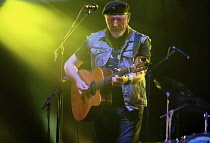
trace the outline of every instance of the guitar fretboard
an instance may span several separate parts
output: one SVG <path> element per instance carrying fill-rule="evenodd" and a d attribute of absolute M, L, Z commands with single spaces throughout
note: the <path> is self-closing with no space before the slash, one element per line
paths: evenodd
<path fill-rule="evenodd" d="M 112 77 L 116 76 L 114 75 L 122 76 L 126 74 L 131 72 L 132 67 L 128 67 L 124 69 L 122 69 L 118 72 L 109 76 L 98 82 L 93 84 L 91 84 L 90 88 L 97 90 L 100 89 L 105 86 L 111 83 L 112 81 Z"/>

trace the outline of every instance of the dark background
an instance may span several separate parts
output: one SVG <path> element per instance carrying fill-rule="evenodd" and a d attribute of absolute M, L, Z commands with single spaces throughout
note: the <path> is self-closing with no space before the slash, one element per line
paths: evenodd
<path fill-rule="evenodd" d="M 161 119 L 159 117 L 166 113 L 166 94 L 157 88 L 153 82 L 153 78 L 168 77 L 182 84 L 191 91 L 194 96 L 207 102 L 210 103 L 209 92 L 209 76 L 208 71 L 209 51 L 209 47 L 210 4 L 210 0 L 127 0 L 131 7 L 130 11 L 132 14 L 130 26 L 136 30 L 149 36 L 152 40 L 152 63 L 155 65 L 166 56 L 167 51 L 170 46 L 175 46 L 188 54 L 191 58 L 187 59 L 177 51 L 166 61 L 153 70 L 151 77 L 151 81 L 149 103 L 149 122 L 145 113 L 140 141 L 146 141 L 146 124 L 149 123 L 149 134 L 148 138 L 150 142 L 157 142 L 164 141 L 165 137 L 165 118 Z M 0 91 L 1 95 L 0 104 L 0 142 L 5 143 L 43 143 L 47 141 L 47 110 L 41 110 L 48 97 L 50 97 L 58 84 L 58 62 L 53 63 L 53 53 L 57 45 L 52 48 L 47 55 L 49 56 L 47 62 L 50 68 L 47 70 L 41 69 L 46 74 L 41 74 L 26 66 L 24 61 L 13 55 L 4 42 L 1 41 L 0 45 L 1 85 Z M 75 19 L 81 7 L 85 4 L 98 3 L 99 9 L 93 12 L 86 18 L 65 43 L 64 61 L 66 61 L 85 39 L 87 35 L 105 28 L 104 18 L 101 13 L 103 7 L 109 0 L 97 1 L 90 0 L 72 1 L 54 1 L 48 2 L 25 0 L 30 3 L 44 6 L 50 9 L 55 8 L 60 12 L 65 14 L 73 19 Z M 94 128 L 93 123 L 85 122 L 77 122 L 73 117 L 71 112 L 70 93 L 70 83 L 68 80 L 63 87 L 64 110 L 63 137 L 63 142 L 74 143 L 90 143 L 94 142 Z M 203 114 L 207 111 L 202 103 L 199 108 L 190 108 L 182 109 L 174 113 L 172 128 L 172 139 L 179 138 L 185 135 L 198 134 L 204 132 L 204 121 Z M 56 96 L 52 99 L 50 119 L 51 142 L 55 142 L 57 98 Z M 64 32 L 58 35 L 52 34 L 51 36 L 61 39 L 68 29 L 72 22 L 66 23 L 64 27 L 58 27 L 56 29 Z M 5 1 L 1 1 L 1 7 L 3 7 Z M 31 88 L 35 89 L 36 93 L 32 92 Z M 81 27 L 86 28 L 85 32 Z"/>

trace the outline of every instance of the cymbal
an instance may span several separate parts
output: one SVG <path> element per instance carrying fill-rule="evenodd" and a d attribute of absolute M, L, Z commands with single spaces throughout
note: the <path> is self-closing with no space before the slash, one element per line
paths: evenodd
<path fill-rule="evenodd" d="M 204 114 L 206 112 L 210 112 L 210 107 L 209 103 L 197 97 L 192 95 L 193 94 L 175 94 L 171 93 L 169 97 L 170 105 L 171 108 L 177 108 L 181 106 L 185 106 L 187 108 L 182 108 L 186 111 L 192 112 L 195 113 L 200 113 Z"/>
<path fill-rule="evenodd" d="M 166 92 L 180 94 L 192 94 L 192 92 L 186 87 L 181 83 L 173 79 L 166 77 L 158 77 L 160 78 L 156 78 L 155 77 L 154 82 L 157 88 L 166 93 Z"/>
<path fill-rule="evenodd" d="M 188 111 L 196 113 L 201 113 L 210 112 L 210 104 L 205 101 L 193 95 L 191 91 L 181 83 L 173 79 L 166 77 L 160 77 L 154 79 L 154 82 L 157 88 L 166 93 L 167 91 L 169 94 L 170 107 L 175 108 L 179 108 L 177 107 L 184 106 L 188 108 L 183 108 L 187 111 Z"/>

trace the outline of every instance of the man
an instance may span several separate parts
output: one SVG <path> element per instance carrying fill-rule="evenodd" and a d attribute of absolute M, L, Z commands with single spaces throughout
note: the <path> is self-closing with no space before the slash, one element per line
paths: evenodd
<path fill-rule="evenodd" d="M 129 6 L 126 2 L 120 1 L 113 1 L 106 4 L 103 10 L 104 17 L 107 25 L 106 29 L 92 34 L 68 60 L 65 65 L 65 71 L 67 75 L 76 86 L 80 94 L 86 91 L 89 87 L 80 77 L 77 71 L 80 65 L 89 60 L 91 61 L 91 68 L 94 69 L 98 67 L 111 69 L 112 71 L 117 73 L 122 69 L 132 66 L 134 62 L 142 62 L 141 58 L 150 59 L 151 42 L 148 36 L 139 33 L 128 26 L 130 19 Z M 116 75 L 112 77 L 112 106 L 105 108 L 95 122 L 95 130 L 97 139 L 97 143 L 138 143 L 144 108 L 147 104 L 145 86 L 145 70 L 134 73 L 131 72 L 122 76 Z"/>

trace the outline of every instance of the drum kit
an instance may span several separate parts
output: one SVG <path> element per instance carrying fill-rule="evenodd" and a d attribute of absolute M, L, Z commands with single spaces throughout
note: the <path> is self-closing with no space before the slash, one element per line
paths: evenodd
<path fill-rule="evenodd" d="M 165 117 L 166 119 L 166 130 L 165 141 L 163 142 L 170 143 L 210 143 L 210 134 L 207 130 L 208 124 L 208 119 L 210 116 L 209 114 L 208 116 L 208 112 L 210 112 L 210 108 L 209 104 L 205 101 L 201 99 L 194 96 L 191 91 L 187 88 L 181 83 L 177 81 L 167 77 L 160 77 L 154 79 L 154 84 L 155 82 L 156 87 L 165 93 L 167 98 L 166 103 L 167 107 L 166 114 L 159 117 L 161 118 Z M 175 139 L 171 139 L 172 123 L 173 113 L 181 109 L 182 109 L 188 112 L 200 113 L 204 114 L 204 120 L 205 124 L 204 131 L 205 132 L 196 134 L 194 133 L 190 135 L 179 137 Z M 172 108 L 174 109 L 169 109 Z"/>

